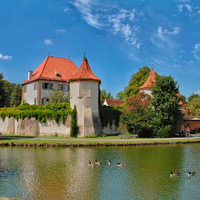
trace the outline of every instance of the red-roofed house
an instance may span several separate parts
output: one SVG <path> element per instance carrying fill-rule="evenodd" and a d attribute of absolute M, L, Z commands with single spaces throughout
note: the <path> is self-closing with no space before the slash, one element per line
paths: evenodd
<path fill-rule="evenodd" d="M 139 90 L 145 92 L 147 94 L 151 95 L 151 91 L 150 88 L 152 83 L 155 82 L 155 77 L 156 75 L 153 69 L 150 71 L 150 73 L 146 81 L 143 85 L 139 87 Z"/>
<path fill-rule="evenodd" d="M 39 105 L 40 104 L 45 104 L 48 100 L 47 96 L 52 87 L 54 88 L 57 86 L 61 88 L 64 91 L 65 95 L 68 95 L 69 87 L 68 80 L 72 78 L 74 74 L 76 74 L 78 70 L 78 69 L 74 63 L 69 59 L 47 56 L 43 62 L 33 71 L 29 71 L 28 74 L 28 78 L 22 83 L 23 89 L 24 100 L 26 103 Z"/>
<path fill-rule="evenodd" d="M 121 105 L 125 102 L 120 100 L 115 100 L 105 99 L 103 105 L 107 106 L 112 105 Z"/>

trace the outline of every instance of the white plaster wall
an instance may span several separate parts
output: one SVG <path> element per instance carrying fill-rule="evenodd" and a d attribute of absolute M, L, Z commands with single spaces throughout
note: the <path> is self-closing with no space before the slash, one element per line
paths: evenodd
<path fill-rule="evenodd" d="M 152 97 L 152 95 L 151 90 L 141 90 L 139 91 L 144 92 Z"/>
<path fill-rule="evenodd" d="M 6 132 L 7 134 L 8 123 L 9 125 L 9 118 L 6 117 L 4 121 L 0 118 L 0 132 Z"/>
<path fill-rule="evenodd" d="M 71 118 L 72 117 L 68 116 L 66 121 L 64 125 L 61 121 L 58 124 L 54 121 L 56 120 L 51 120 L 47 119 L 46 123 L 41 123 L 37 120 L 34 118 L 29 119 L 25 118 L 24 120 L 20 119 L 17 120 L 11 117 L 11 118 L 6 117 L 4 121 L 0 118 L 0 132 L 7 133 L 21 134 L 30 135 L 53 135 L 56 133 L 59 135 L 66 136 L 70 136 L 70 132 Z"/>
<path fill-rule="evenodd" d="M 77 124 L 78 122 L 80 136 L 93 135 L 96 133 L 94 132 L 99 132 L 102 127 L 101 126 L 99 115 L 98 100 L 98 90 L 99 92 L 98 82 L 86 81 L 78 81 L 74 82 L 70 82 L 70 104 L 73 109 L 75 104 L 76 106 L 78 115 L 77 116 Z M 99 126 L 94 127 L 96 122 L 97 125 L 98 123 L 98 118 L 99 120 Z M 95 117 L 95 122 L 94 120 Z"/>
<path fill-rule="evenodd" d="M 24 96 L 25 102 L 31 105 L 35 104 L 34 103 L 34 98 L 37 98 L 38 96 L 38 90 L 34 90 L 34 83 L 29 83 L 31 84 L 26 84 L 27 90 L 28 91 L 24 93 Z"/>

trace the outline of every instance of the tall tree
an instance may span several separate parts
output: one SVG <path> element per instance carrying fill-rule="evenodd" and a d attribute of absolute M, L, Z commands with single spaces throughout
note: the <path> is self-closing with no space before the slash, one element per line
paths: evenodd
<path fill-rule="evenodd" d="M 5 104 L 5 94 L 4 87 L 4 83 L 3 79 L 4 77 L 2 73 L 0 73 L 0 107 L 3 107 Z"/>
<path fill-rule="evenodd" d="M 22 96 L 22 87 L 21 89 L 20 84 L 17 84 L 17 85 L 14 89 L 11 95 L 11 99 L 10 104 L 12 106 L 16 106 L 20 105 Z"/>
<path fill-rule="evenodd" d="M 181 98 L 177 95 L 179 91 L 179 86 L 178 88 L 177 84 L 171 76 L 161 76 L 163 77 L 156 78 L 156 82 L 157 83 L 152 86 L 152 93 L 153 97 L 151 100 L 151 104 L 154 110 L 154 116 L 152 121 L 154 125 L 154 133 L 156 137 L 170 137 L 175 135 L 178 131 L 183 121 L 183 115 L 180 110 L 180 105 L 178 104 Z"/>
<path fill-rule="evenodd" d="M 116 98 L 118 100 L 125 100 L 125 95 L 123 91 L 121 91 L 117 93 Z"/>
<path fill-rule="evenodd" d="M 149 75 L 151 70 L 150 69 L 149 67 L 145 66 L 141 68 L 140 68 L 138 72 L 132 75 L 127 87 L 126 86 L 124 90 L 125 98 L 126 99 L 127 99 L 133 95 L 133 94 L 137 94 L 138 90 L 139 91 L 138 87 L 142 86 L 145 82 L 147 79 Z"/>
<path fill-rule="evenodd" d="M 11 95 L 13 91 L 16 86 L 16 84 L 14 83 L 10 83 L 9 81 L 5 80 L 3 80 L 4 84 L 5 98 L 5 106 L 10 107 Z"/>
<path fill-rule="evenodd" d="M 200 95 L 196 94 L 193 93 L 193 94 L 189 96 L 188 101 L 189 104 L 192 100 L 192 99 L 196 98 L 200 98 Z"/>

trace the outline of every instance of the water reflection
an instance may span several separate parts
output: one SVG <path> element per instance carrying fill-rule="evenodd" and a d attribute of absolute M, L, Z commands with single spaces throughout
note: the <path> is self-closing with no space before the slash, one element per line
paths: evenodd
<path fill-rule="evenodd" d="M 199 186 L 198 188 L 200 166 L 198 162 L 200 158 L 199 152 L 200 145 L 196 144 L 190 145 L 149 146 L 129 147 L 114 147 L 84 148 L 33 148 L 11 147 L 0 147 L 0 196 L 27 199 L 122 199 L 195 199 L 199 198 Z M 95 158 L 102 162 L 100 166 L 88 167 L 88 159 L 94 162 Z M 170 170 L 181 173 L 179 177 L 170 178 Z M 188 179 L 187 174 L 189 170 L 196 171 L 196 175 Z M 117 162 L 126 163 L 126 167 L 117 167 Z M 109 158 L 112 160 L 112 164 L 108 165 Z"/>

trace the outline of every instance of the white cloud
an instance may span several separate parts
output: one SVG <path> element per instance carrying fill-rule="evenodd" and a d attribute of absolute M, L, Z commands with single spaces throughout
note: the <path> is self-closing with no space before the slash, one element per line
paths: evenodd
<path fill-rule="evenodd" d="M 196 94 L 200 95 L 200 90 L 198 91 L 193 93 Z"/>
<path fill-rule="evenodd" d="M 103 26 L 102 25 L 99 21 L 99 15 L 95 14 L 92 13 L 92 7 L 95 3 L 95 1 L 93 0 L 75 0 L 70 2 L 72 3 L 70 4 L 74 5 L 77 10 L 81 13 L 83 18 L 86 22 L 87 23 L 92 26 L 98 29 L 99 29 Z"/>
<path fill-rule="evenodd" d="M 62 33 L 66 33 L 67 31 L 64 29 L 57 29 L 56 32 Z"/>
<path fill-rule="evenodd" d="M 179 27 L 174 27 L 173 31 L 170 31 L 166 29 L 162 30 L 164 29 L 160 26 L 158 26 L 157 31 L 158 32 L 154 34 L 151 38 L 152 43 L 159 48 L 163 48 L 167 46 L 171 48 L 174 48 L 176 46 L 175 42 L 173 42 L 170 36 L 171 35 L 175 35 L 179 33 L 180 29 Z"/>
<path fill-rule="evenodd" d="M 198 54 L 200 49 L 200 43 L 196 43 L 198 44 L 195 44 L 194 49 L 191 53 L 194 55 L 192 56 L 198 60 L 200 60 L 200 58 Z"/>
<path fill-rule="evenodd" d="M 12 56 L 4 55 L 0 53 L 0 59 L 4 60 L 8 60 L 12 59 Z"/>
<path fill-rule="evenodd" d="M 54 45 L 54 42 L 53 44 L 52 39 L 48 39 L 44 40 L 44 43 L 47 45 Z"/>
<path fill-rule="evenodd" d="M 132 45 L 133 45 L 138 49 L 139 49 L 142 43 L 138 42 L 138 38 L 136 36 L 135 32 L 139 30 L 139 27 L 134 27 L 130 25 L 132 23 L 129 21 L 133 21 L 135 16 L 135 15 L 133 12 L 136 10 L 130 11 L 124 9 L 120 9 L 119 13 L 108 16 L 108 21 L 111 25 L 112 27 L 111 31 L 112 30 L 114 34 L 119 34 L 123 36 L 125 40 L 126 41 L 130 41 Z"/>
<path fill-rule="evenodd" d="M 186 4 L 185 7 L 186 8 L 188 12 L 192 12 L 192 7 L 188 4 Z"/>

